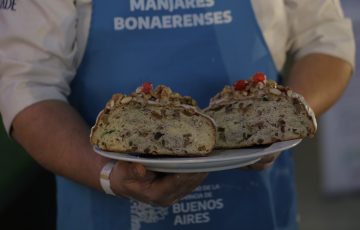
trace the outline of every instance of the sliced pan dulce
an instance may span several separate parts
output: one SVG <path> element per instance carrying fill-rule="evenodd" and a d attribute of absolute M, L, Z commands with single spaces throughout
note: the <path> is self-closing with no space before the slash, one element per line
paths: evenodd
<path fill-rule="evenodd" d="M 161 85 L 153 90 L 151 84 L 146 83 L 130 95 L 116 94 L 109 101 L 103 111 L 99 113 L 96 123 L 92 128 L 90 137 L 91 143 L 103 150 L 117 152 L 136 153 L 148 155 L 196 156 L 204 156 L 211 152 L 215 145 L 216 134 L 216 130 L 214 122 L 211 118 L 201 112 L 192 98 L 175 93 L 168 87 Z"/>
<path fill-rule="evenodd" d="M 317 127 L 316 119 L 313 111 L 307 104 L 302 96 L 288 88 L 278 84 L 274 81 L 270 80 L 266 80 L 266 76 L 262 73 L 258 73 L 248 80 L 240 80 L 236 82 L 231 86 L 227 86 L 220 92 L 212 98 L 209 107 L 203 111 L 215 120 L 217 127 L 217 133 L 216 148 L 237 148 L 268 144 L 281 141 L 310 137 L 315 134 Z"/>

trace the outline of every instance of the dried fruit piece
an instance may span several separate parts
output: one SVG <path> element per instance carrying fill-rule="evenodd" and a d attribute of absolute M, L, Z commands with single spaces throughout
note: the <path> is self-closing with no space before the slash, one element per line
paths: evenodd
<path fill-rule="evenodd" d="M 246 80 L 239 80 L 235 82 L 234 85 L 234 89 L 238 91 L 243 90 L 246 88 L 247 84 L 248 84 Z"/>
<path fill-rule="evenodd" d="M 265 74 L 261 72 L 259 72 L 255 73 L 252 77 L 252 81 L 256 83 L 260 82 L 264 82 L 266 80 L 266 76 Z"/>
<path fill-rule="evenodd" d="M 145 82 L 144 84 L 143 82 L 142 91 L 143 93 L 148 94 L 152 91 L 152 87 L 153 88 L 151 83 L 147 82 Z"/>

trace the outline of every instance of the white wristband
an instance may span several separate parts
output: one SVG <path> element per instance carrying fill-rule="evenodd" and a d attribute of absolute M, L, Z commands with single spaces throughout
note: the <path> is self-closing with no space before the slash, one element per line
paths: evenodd
<path fill-rule="evenodd" d="M 113 196 L 117 195 L 112 191 L 110 181 L 110 175 L 114 166 L 115 166 L 116 162 L 117 161 L 113 160 L 105 164 L 101 170 L 100 175 L 100 183 L 102 188 L 106 194 L 115 195 Z"/>

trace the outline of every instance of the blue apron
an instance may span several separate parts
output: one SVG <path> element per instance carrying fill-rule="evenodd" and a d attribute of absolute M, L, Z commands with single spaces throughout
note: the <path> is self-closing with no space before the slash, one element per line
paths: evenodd
<path fill-rule="evenodd" d="M 207 106 L 210 98 L 224 87 L 241 78 L 246 79 L 257 71 L 265 72 L 270 79 L 278 80 L 278 74 L 255 18 L 250 0 L 235 1 L 231 0 L 119 0 L 103 1 L 93 0 L 92 18 L 88 43 L 83 61 L 72 84 L 72 94 L 69 99 L 90 125 L 94 124 L 96 116 L 113 94 L 119 92 L 128 94 L 144 82 L 151 82 L 155 85 L 164 84 L 184 95 L 189 95 L 196 99 L 201 107 Z M 133 230 L 204 229 L 249 229 L 253 230 L 286 229 L 296 229 L 296 207 L 291 155 L 285 153 L 281 155 L 271 169 L 255 171 L 230 170 L 212 173 L 194 192 L 169 208 L 156 207 L 131 200 L 116 198 L 83 186 L 61 177 L 57 177 L 58 195 L 58 229 L 129 229 Z"/>

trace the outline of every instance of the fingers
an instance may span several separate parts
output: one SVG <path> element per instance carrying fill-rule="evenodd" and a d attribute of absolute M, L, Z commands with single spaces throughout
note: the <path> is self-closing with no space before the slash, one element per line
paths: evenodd
<path fill-rule="evenodd" d="M 265 163 L 261 163 L 259 162 L 252 165 L 248 166 L 248 169 L 255 170 L 263 170 L 269 168 L 273 165 L 273 164 L 272 160 L 271 162 Z"/>
<path fill-rule="evenodd" d="M 191 192 L 206 178 L 207 174 L 205 172 L 200 174 L 168 174 L 154 180 L 150 183 L 144 185 L 144 183 L 132 184 L 132 191 L 137 191 L 141 188 L 142 194 L 137 194 L 145 198 L 145 202 L 162 206 L 167 206 L 171 205 Z"/>
<path fill-rule="evenodd" d="M 142 180 L 152 180 L 156 178 L 156 174 L 146 169 L 143 165 L 136 163 L 132 163 L 120 161 L 118 161 L 116 165 L 116 169 L 118 175 L 118 179 L 120 180 L 129 181 L 127 182 Z"/>
<path fill-rule="evenodd" d="M 153 181 L 156 177 L 155 173 L 145 169 L 144 165 L 139 164 L 126 162 L 122 161 L 118 161 L 114 167 L 112 172 L 110 176 L 111 186 L 113 190 L 117 195 L 130 198 L 131 194 L 129 187 L 133 184 L 140 183 L 147 183 Z"/>
<path fill-rule="evenodd" d="M 117 195 L 138 200 L 142 202 L 164 206 L 168 206 L 190 193 L 207 177 L 207 173 L 177 174 L 167 174 L 163 173 L 161 174 L 152 172 L 146 169 L 143 165 L 119 161 L 115 166 L 111 175 L 111 186 L 113 190 Z"/>
<path fill-rule="evenodd" d="M 244 169 L 257 170 L 263 170 L 271 167 L 277 158 L 280 154 L 282 152 L 277 152 L 270 155 L 265 156 L 255 163 L 251 165 L 244 167 Z"/>
<path fill-rule="evenodd" d="M 194 173 L 190 174 L 170 174 L 164 177 L 160 180 L 154 182 L 153 186 L 158 188 L 158 190 L 152 190 L 154 189 L 149 190 L 149 196 L 154 198 L 153 203 L 155 202 L 159 205 L 164 206 L 168 206 L 173 204 L 177 202 L 177 201 L 193 191 L 207 176 L 207 173 Z"/>

